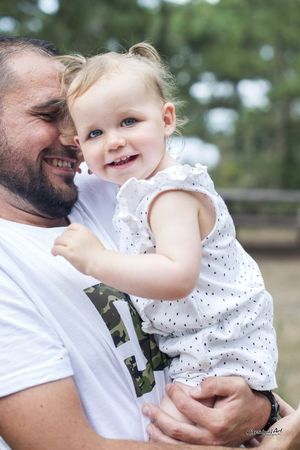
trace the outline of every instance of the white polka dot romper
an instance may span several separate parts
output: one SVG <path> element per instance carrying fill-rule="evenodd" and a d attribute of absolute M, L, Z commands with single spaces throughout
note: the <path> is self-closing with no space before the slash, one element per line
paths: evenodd
<path fill-rule="evenodd" d="M 252 388 L 259 390 L 270 390 L 276 387 L 275 373 L 277 360 L 276 335 L 272 324 L 273 312 L 272 298 L 265 288 L 261 273 L 256 263 L 246 252 L 235 238 L 235 229 L 231 217 L 223 200 L 215 190 L 213 183 L 204 166 L 197 163 L 196 167 L 176 165 L 160 172 L 150 179 L 144 180 L 130 179 L 121 187 L 117 197 L 118 201 L 113 223 L 120 235 L 120 251 L 124 253 L 141 254 L 155 252 L 155 239 L 149 227 L 147 213 L 152 200 L 162 191 L 176 189 L 204 193 L 212 203 L 216 213 L 216 222 L 211 232 L 202 242 L 202 254 L 199 280 L 194 290 L 187 298 L 170 301 L 155 300 L 132 297 L 132 301 L 142 318 L 144 331 L 156 334 L 161 350 L 171 357 L 170 375 L 173 380 L 194 386 L 209 376 L 241 375 Z"/>

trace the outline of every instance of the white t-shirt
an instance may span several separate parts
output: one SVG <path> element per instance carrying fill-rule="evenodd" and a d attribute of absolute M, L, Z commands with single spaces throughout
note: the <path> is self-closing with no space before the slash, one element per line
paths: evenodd
<path fill-rule="evenodd" d="M 138 316 L 128 302 L 126 296 L 99 286 L 99 281 L 80 273 L 61 257 L 55 257 L 50 253 L 55 239 L 65 228 L 41 228 L 7 221 L 0 218 L 0 396 L 5 396 L 36 385 L 72 376 L 76 384 L 86 416 L 96 432 L 105 437 L 141 440 L 147 440 L 145 429 L 147 421 L 140 412 L 141 405 L 147 401 L 158 403 L 162 397 L 167 376 L 162 367 L 166 365 L 160 356 L 152 338 L 142 334 Z M 83 175 L 79 177 L 80 189 L 80 199 L 70 215 L 70 221 L 83 223 L 99 236 L 106 247 L 114 248 L 114 237 L 111 222 L 114 206 L 115 188 L 91 176 L 87 181 Z M 7 448 L 5 444 L 0 439 L 0 449 Z M 150 360 L 150 352 L 155 358 Z"/>

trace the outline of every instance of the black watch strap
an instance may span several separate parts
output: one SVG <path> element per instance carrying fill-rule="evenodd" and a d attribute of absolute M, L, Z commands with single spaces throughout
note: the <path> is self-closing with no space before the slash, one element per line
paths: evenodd
<path fill-rule="evenodd" d="M 267 397 L 270 402 L 271 406 L 271 410 L 270 415 L 267 422 L 263 428 L 262 431 L 267 431 L 273 424 L 277 422 L 279 414 L 279 409 L 280 407 L 272 391 L 255 391 Z"/>

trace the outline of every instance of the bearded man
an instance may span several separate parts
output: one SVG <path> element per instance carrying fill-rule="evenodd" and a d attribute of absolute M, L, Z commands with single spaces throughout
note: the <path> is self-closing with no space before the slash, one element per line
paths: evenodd
<path fill-rule="evenodd" d="M 247 430 L 263 428 L 269 418 L 271 406 L 266 396 L 251 391 L 242 379 L 233 377 L 206 380 L 195 397 L 217 396 L 215 408 L 207 408 L 194 398 L 188 397 L 175 385 L 167 390 L 175 404 L 195 425 L 176 423 L 157 407 L 164 393 L 167 376 L 166 360 L 159 352 L 152 337 L 141 334 L 140 324 L 127 296 L 79 273 L 62 258 L 55 258 L 50 254 L 54 240 L 71 221 L 83 223 L 95 233 L 107 247 L 115 248 L 116 243 L 111 224 L 115 193 L 115 187 L 85 174 L 78 175 L 77 188 L 74 179 L 79 164 L 78 149 L 59 132 L 60 105 L 62 101 L 59 78 L 62 68 L 55 58 L 56 49 L 47 42 L 24 38 L 2 37 L 0 41 L 1 93 L 0 120 L 0 236 L 0 433 L 2 437 L 0 449 L 60 450 L 71 449 L 133 450 L 173 448 L 179 440 L 197 444 L 238 444 L 246 439 Z M 153 440 L 171 444 L 144 443 L 148 437 L 147 430 Z M 179 445 L 178 449 L 201 448 Z"/>

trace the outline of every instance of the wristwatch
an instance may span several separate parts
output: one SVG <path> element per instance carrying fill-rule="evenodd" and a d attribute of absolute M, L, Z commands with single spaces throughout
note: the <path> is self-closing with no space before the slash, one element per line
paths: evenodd
<path fill-rule="evenodd" d="M 267 431 L 273 424 L 277 422 L 279 414 L 279 410 L 280 406 L 274 395 L 271 391 L 256 391 L 256 392 L 261 394 L 268 398 L 270 402 L 271 406 L 271 410 L 270 415 L 267 422 L 263 428 L 262 431 Z"/>

